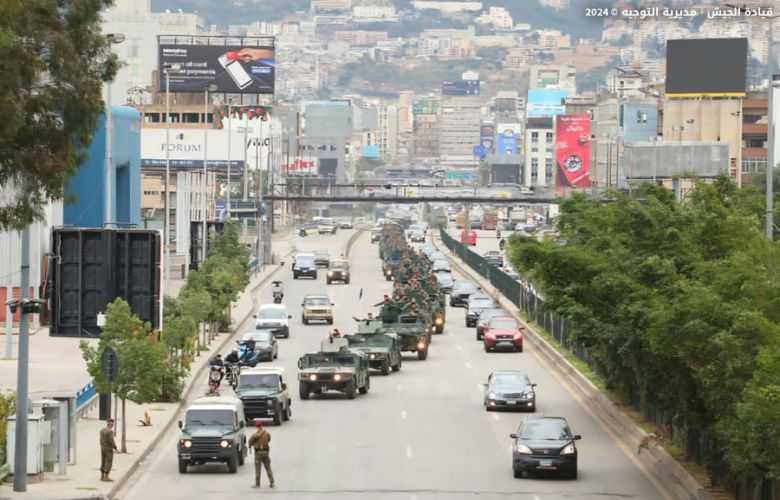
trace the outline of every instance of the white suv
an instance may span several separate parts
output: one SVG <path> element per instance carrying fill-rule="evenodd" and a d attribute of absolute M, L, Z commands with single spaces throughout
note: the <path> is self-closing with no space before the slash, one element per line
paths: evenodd
<path fill-rule="evenodd" d="M 255 321 L 255 328 L 258 330 L 271 330 L 275 337 L 289 338 L 290 334 L 289 327 L 289 320 L 292 316 L 288 312 L 286 306 L 282 304 L 262 304 L 258 310 L 257 314 L 254 315 Z"/>

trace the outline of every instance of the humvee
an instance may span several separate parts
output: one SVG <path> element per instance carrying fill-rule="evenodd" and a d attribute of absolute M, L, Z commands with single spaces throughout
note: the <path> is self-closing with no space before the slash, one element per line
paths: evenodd
<path fill-rule="evenodd" d="M 383 327 L 385 332 L 392 332 L 398 335 L 400 342 L 400 349 L 404 352 L 416 352 L 419 360 L 425 360 L 428 354 L 428 350 L 431 338 L 431 328 L 427 326 L 420 315 L 406 312 L 396 316 L 388 316 L 382 317 Z"/>
<path fill-rule="evenodd" d="M 308 399 L 311 393 L 318 394 L 331 390 L 345 393 L 349 399 L 354 399 L 357 393 L 363 394 L 367 393 L 370 387 L 369 366 L 369 359 L 364 353 L 350 349 L 348 342 L 345 338 L 331 338 L 322 340 L 320 352 L 306 354 L 298 359 L 299 376 L 299 394 L 302 400 Z"/>
<path fill-rule="evenodd" d="M 382 319 L 374 319 L 372 320 L 361 320 L 358 324 L 358 330 L 356 334 L 346 336 L 350 348 L 364 353 L 368 356 L 370 368 L 379 370 L 382 375 L 388 375 L 391 371 L 400 371 L 402 363 L 400 340 L 397 334 L 384 331 Z"/>

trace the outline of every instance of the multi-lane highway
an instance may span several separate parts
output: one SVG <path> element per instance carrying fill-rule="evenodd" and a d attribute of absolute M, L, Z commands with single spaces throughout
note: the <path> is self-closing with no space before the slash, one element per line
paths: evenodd
<path fill-rule="evenodd" d="M 296 364 L 301 353 L 314 351 L 332 326 L 300 324 L 300 302 L 305 294 L 326 291 L 336 305 L 335 326 L 345 333 L 353 330 L 353 315 L 364 316 L 392 285 L 382 278 L 377 248 L 365 234 L 358 239 L 351 252 L 352 284 L 325 285 L 323 272 L 317 280 L 293 280 L 288 264 L 276 275 L 285 282 L 285 302 L 292 313 L 290 339 L 281 339 L 279 359 L 272 364 L 284 367 L 293 399 L 292 420 L 278 428 L 269 425 L 276 490 L 254 490 L 251 460 L 234 475 L 219 464 L 194 467 L 185 476 L 178 473 L 176 455 L 177 427 L 170 431 L 117 497 L 123 500 L 176 500 L 242 498 L 270 494 L 279 499 L 452 499 L 471 498 L 570 499 L 631 499 L 654 500 L 669 498 L 638 466 L 632 451 L 620 445 L 537 356 L 529 345 L 524 353 L 485 353 L 471 330 L 464 326 L 464 309 L 448 309 L 445 333 L 435 336 L 427 362 L 410 355 L 405 358 L 402 371 L 388 376 L 372 375 L 370 393 L 351 401 L 338 396 L 301 401 L 297 395 Z M 537 413 L 566 416 L 574 432 L 584 437 L 578 444 L 580 473 L 578 480 L 512 478 L 510 435 L 524 414 L 484 412 L 482 385 L 494 369 L 523 369 L 537 385 Z M 299 250 L 329 250 L 333 256 L 341 251 L 351 232 L 341 231 L 337 235 L 299 238 Z M 258 290 L 259 303 L 270 302 L 270 289 Z M 195 393 L 206 391 L 205 378 Z"/>

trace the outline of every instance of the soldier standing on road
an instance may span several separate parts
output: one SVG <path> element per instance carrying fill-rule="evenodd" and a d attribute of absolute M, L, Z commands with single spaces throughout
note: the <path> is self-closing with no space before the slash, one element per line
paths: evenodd
<path fill-rule="evenodd" d="M 114 421 L 112 418 L 107 418 L 106 425 L 100 432 L 101 464 L 101 481 L 113 481 L 109 476 L 110 472 L 112 468 L 114 451 L 118 449 L 115 442 L 113 429 Z"/>
<path fill-rule="evenodd" d="M 270 482 L 270 488 L 274 488 L 275 484 L 273 474 L 270 463 L 270 445 L 271 435 L 263 428 L 263 424 L 261 420 L 256 420 L 255 423 L 257 430 L 250 438 L 248 443 L 250 448 L 254 451 L 255 473 L 255 482 L 254 487 L 259 489 L 262 469 L 264 465 Z"/>

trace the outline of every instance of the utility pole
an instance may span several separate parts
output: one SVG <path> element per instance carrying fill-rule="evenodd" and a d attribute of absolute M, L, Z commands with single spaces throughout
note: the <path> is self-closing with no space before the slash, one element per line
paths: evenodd
<path fill-rule="evenodd" d="M 218 87 L 214 84 L 210 84 L 205 88 L 204 105 L 204 145 L 203 168 L 203 179 L 202 186 L 203 190 L 202 237 L 202 250 L 201 263 L 206 261 L 207 253 L 208 235 L 207 224 L 208 202 L 208 170 L 207 166 L 208 156 L 208 134 L 209 124 L 208 120 L 210 100 L 209 99 L 209 91 L 215 92 Z"/>
<path fill-rule="evenodd" d="M 776 162 L 775 154 L 777 153 L 776 148 L 776 139 L 775 120 L 778 118 L 774 116 L 773 109 L 775 99 L 779 98 L 780 96 L 774 96 L 775 92 L 780 92 L 780 74 L 776 74 L 771 76 L 769 88 L 768 105 L 769 124 L 768 133 L 768 156 L 766 172 L 766 233 L 769 240 L 773 241 L 774 223 L 773 211 L 774 185 L 773 173 Z M 771 34 L 770 36 L 770 49 L 771 47 Z"/>
<path fill-rule="evenodd" d="M 164 293 L 168 291 L 169 277 L 170 273 L 169 260 L 170 224 L 170 198 L 169 194 L 170 178 L 170 122 L 171 118 L 170 113 L 170 72 L 173 67 L 165 68 L 166 88 L 166 99 L 165 103 L 166 115 L 166 125 L 165 162 L 165 170 L 164 189 L 165 193 L 164 200 L 164 236 L 163 240 L 164 278 Z"/>
<path fill-rule="evenodd" d="M 18 339 L 17 389 L 16 396 L 16 416 L 14 466 L 14 483 L 13 490 L 17 492 L 25 492 L 27 483 L 28 404 L 29 344 L 28 319 L 25 309 L 25 304 L 29 294 L 29 263 L 30 229 L 28 225 L 21 232 L 21 266 L 20 289 L 20 300 L 17 308 L 21 310 Z"/>
<path fill-rule="evenodd" d="M 232 99 L 228 97 L 228 154 L 227 177 L 227 193 L 226 198 L 227 220 L 231 220 L 231 169 L 232 155 L 231 157 L 232 149 L 231 141 L 232 135 Z"/>

